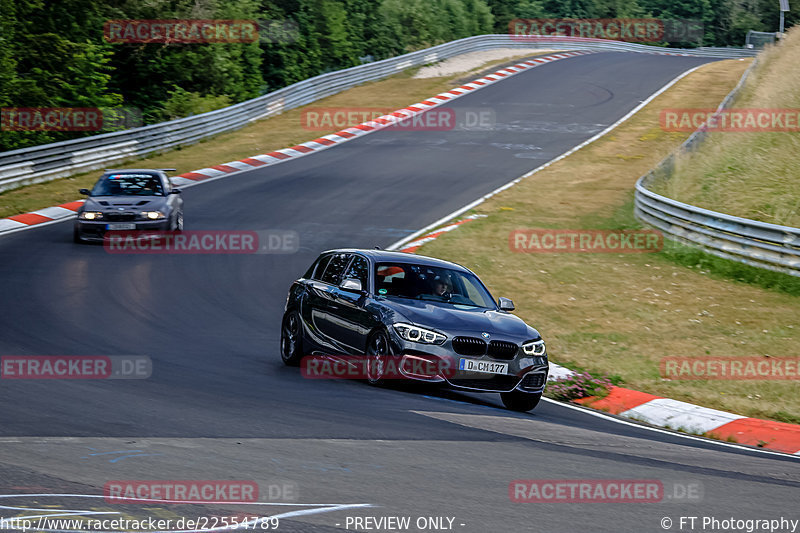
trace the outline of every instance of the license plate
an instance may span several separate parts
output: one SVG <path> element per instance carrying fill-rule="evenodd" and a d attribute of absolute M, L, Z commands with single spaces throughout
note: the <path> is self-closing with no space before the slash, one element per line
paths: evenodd
<path fill-rule="evenodd" d="M 128 230 L 136 230 L 136 223 L 112 223 L 107 225 L 107 230 L 111 231 Z"/>
<path fill-rule="evenodd" d="M 508 370 L 508 363 L 500 363 L 485 361 L 479 361 L 471 359 L 465 359 L 461 358 L 459 364 L 459 370 L 497 374 L 506 374 Z"/>

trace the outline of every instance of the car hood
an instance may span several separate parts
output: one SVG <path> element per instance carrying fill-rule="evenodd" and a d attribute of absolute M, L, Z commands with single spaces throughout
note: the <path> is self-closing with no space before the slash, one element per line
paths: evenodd
<path fill-rule="evenodd" d="M 400 302 L 387 299 L 382 303 L 415 325 L 432 328 L 455 335 L 466 335 L 477 336 L 484 332 L 494 336 L 513 338 L 518 341 L 538 338 L 539 334 L 535 329 L 529 326 L 520 318 L 508 313 L 494 310 L 467 307 L 420 300 L 411 300 Z"/>
<path fill-rule="evenodd" d="M 145 196 L 97 196 L 87 198 L 83 206 L 83 210 L 98 211 L 116 211 L 121 209 L 125 211 L 144 211 L 159 210 L 165 208 L 167 203 L 166 197 L 158 196 L 151 197 Z"/>

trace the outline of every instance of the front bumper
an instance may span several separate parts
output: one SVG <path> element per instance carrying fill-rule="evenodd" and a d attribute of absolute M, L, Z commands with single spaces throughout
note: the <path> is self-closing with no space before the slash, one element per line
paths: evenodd
<path fill-rule="evenodd" d="M 134 224 L 134 229 L 124 231 L 166 231 L 170 229 L 170 219 L 164 219 L 151 221 L 147 220 L 138 220 L 127 222 L 90 221 L 86 220 L 76 219 L 74 223 L 74 227 L 79 236 L 84 240 L 101 241 L 104 239 L 109 224 Z"/>
<path fill-rule="evenodd" d="M 528 393 L 540 393 L 544 391 L 549 371 L 549 365 L 546 358 L 542 356 L 534 357 L 518 353 L 513 359 L 497 359 L 487 355 L 477 356 L 468 356 L 455 353 L 448 340 L 442 345 L 423 344 L 407 341 L 393 334 L 394 348 L 400 359 L 398 370 L 407 379 L 441 384 L 453 389 L 477 392 L 510 392 L 516 390 Z M 459 370 L 459 359 L 467 359 L 508 365 L 507 374 L 496 374 Z"/>

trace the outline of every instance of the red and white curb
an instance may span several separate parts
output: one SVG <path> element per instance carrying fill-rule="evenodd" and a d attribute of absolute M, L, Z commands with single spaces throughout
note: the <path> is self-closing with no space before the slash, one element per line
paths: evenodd
<path fill-rule="evenodd" d="M 688 433 L 712 436 L 720 440 L 734 439 L 736 443 L 755 446 L 800 456 L 800 425 L 756 419 L 628 389 L 620 387 L 613 387 L 605 398 L 592 397 L 575 400 L 576 403 L 606 412 L 657 426 L 684 431 Z M 549 380 L 567 378 L 577 373 L 551 362 Z"/>
<path fill-rule="evenodd" d="M 595 53 L 591 51 L 571 51 L 538 57 L 505 68 L 461 86 L 439 94 L 433 97 L 377 118 L 317 139 L 287 148 L 185 173 L 170 178 L 176 186 L 186 187 L 206 180 L 219 178 L 233 174 L 279 163 L 326 149 L 395 124 L 400 121 L 410 119 L 428 110 L 449 102 L 459 97 L 540 65 L 576 56 Z M 84 200 L 78 200 L 64 204 L 6 218 L 0 220 L 0 234 L 22 230 L 42 224 L 58 221 L 73 217 Z"/>
<path fill-rule="evenodd" d="M 414 253 L 423 245 L 434 240 L 440 236 L 446 233 L 456 229 L 465 223 L 480 218 L 486 217 L 487 215 L 476 214 L 465 217 L 465 218 L 443 227 L 439 228 L 434 231 L 405 244 L 405 245 L 399 252 Z"/>
<path fill-rule="evenodd" d="M 0 234 L 17 231 L 45 223 L 52 222 L 74 217 L 79 207 L 83 204 L 83 200 L 75 201 L 31 212 L 0 219 Z"/>
<path fill-rule="evenodd" d="M 608 396 L 601 398 L 590 397 L 574 401 L 582 405 L 627 418 L 670 429 L 679 430 L 689 433 L 710 436 L 720 440 L 732 439 L 738 443 L 796 455 L 800 455 L 800 425 L 756 419 L 619 387 L 613 387 Z M 433 231 L 402 245 L 401 252 L 415 253 L 421 246 L 473 220 L 487 216 L 478 214 L 469 216 Z M 567 378 L 578 373 L 550 361 L 549 380 Z"/>
<path fill-rule="evenodd" d="M 800 425 L 757 419 L 704 407 L 619 387 L 613 387 L 608 396 L 601 398 L 586 398 L 575 401 L 580 404 L 624 417 L 671 429 L 709 436 L 722 440 L 730 440 L 740 444 L 750 445 L 800 456 Z"/>

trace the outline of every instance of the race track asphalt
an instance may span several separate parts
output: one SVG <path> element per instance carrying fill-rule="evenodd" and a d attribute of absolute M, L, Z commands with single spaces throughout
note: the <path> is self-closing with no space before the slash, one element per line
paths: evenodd
<path fill-rule="evenodd" d="M 548 161 L 607 127 L 679 74 L 709 59 L 626 53 L 596 53 L 545 64 L 454 100 L 455 111 L 489 111 L 495 124 L 490 131 L 380 131 L 309 156 L 185 189 L 187 230 L 292 230 L 300 235 L 300 252 L 289 255 L 111 255 L 100 246 L 78 246 L 71 243 L 71 221 L 0 237 L 1 302 L 0 355 L 148 355 L 153 361 L 153 375 L 147 380 L 0 380 L 0 493 L 38 492 L 98 495 L 110 479 L 253 479 L 265 487 L 277 480 L 288 480 L 299 488 L 297 503 L 368 503 L 376 507 L 287 517 L 284 531 L 329 531 L 346 526 L 345 516 L 451 516 L 456 531 L 637 531 L 663 531 L 660 520 L 682 516 L 796 519 L 800 468 L 795 460 L 647 431 L 547 402 L 528 415 L 500 410 L 500 398 L 394 387 L 376 389 L 359 382 L 308 380 L 281 364 L 278 352 L 279 325 L 287 289 L 322 249 L 386 246 Z M 670 497 L 661 503 L 511 503 L 507 488 L 514 479 L 581 479 L 585 478 L 660 480 Z M 701 489 L 691 502 L 675 496 L 687 486 Z M 42 498 L 75 509 L 79 504 L 67 497 Z"/>

